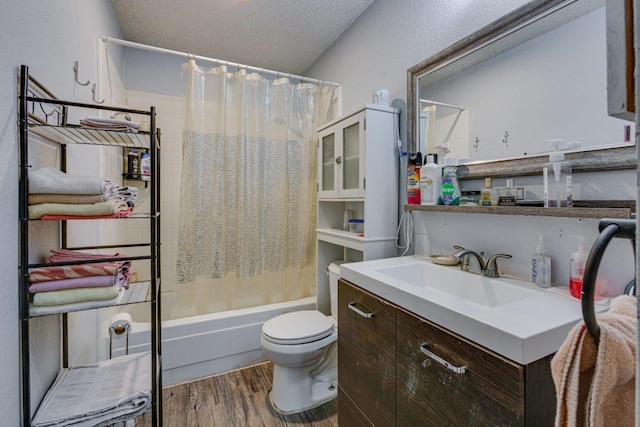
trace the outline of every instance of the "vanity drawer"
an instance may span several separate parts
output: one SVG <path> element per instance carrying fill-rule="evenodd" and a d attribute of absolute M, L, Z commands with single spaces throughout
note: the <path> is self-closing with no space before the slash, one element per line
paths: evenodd
<path fill-rule="evenodd" d="M 359 408 L 354 403 L 349 397 L 339 385 L 338 390 L 338 422 L 340 426 L 357 427 L 374 427 L 374 426 Z"/>
<path fill-rule="evenodd" d="M 375 426 L 395 426 L 395 308 L 379 298 L 347 283 L 340 279 L 338 298 L 338 370 L 340 387 L 352 401 L 369 419 Z M 339 417 L 342 417 L 342 398 L 339 402 Z"/>
<path fill-rule="evenodd" d="M 397 425 L 445 426 L 484 425 L 516 426 L 525 425 L 525 398 L 524 367 L 486 350 L 431 323 L 421 319 L 399 308 L 396 313 Z M 435 356 L 430 358 L 423 350 L 432 352 Z M 465 372 L 456 372 L 457 368 L 465 366 Z"/>

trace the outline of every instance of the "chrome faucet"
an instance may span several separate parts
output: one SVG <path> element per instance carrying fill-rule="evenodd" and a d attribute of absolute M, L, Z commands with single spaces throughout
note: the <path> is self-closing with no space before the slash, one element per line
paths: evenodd
<path fill-rule="evenodd" d="M 500 277 L 497 262 L 497 258 L 512 258 L 512 256 L 507 254 L 497 254 L 490 257 L 486 263 L 483 258 L 484 252 L 478 253 L 472 250 L 463 248 L 458 246 L 453 247 L 458 250 L 451 255 L 453 257 L 461 261 L 461 270 L 465 271 L 469 271 L 470 264 L 469 259 L 470 256 L 474 257 L 477 259 L 480 269 L 480 273 L 484 276 L 494 278 Z"/>
<path fill-rule="evenodd" d="M 454 245 L 453 248 L 457 250 L 451 256 L 457 259 L 461 259 L 461 270 L 465 271 L 469 271 L 470 265 L 470 252 L 464 253 L 460 253 L 466 249 L 460 246 Z M 484 255 L 483 251 L 479 253 L 481 259 Z M 481 270 L 484 262 L 480 262 L 480 263 Z M 477 259 L 477 254 L 475 254 Z M 474 251 L 469 251 L 472 252 Z"/>
<path fill-rule="evenodd" d="M 497 260 L 499 258 L 503 258 L 508 259 L 513 257 L 507 254 L 495 254 L 488 259 L 485 270 L 483 271 L 483 275 L 487 277 L 496 278 L 500 277 L 498 269 Z"/>

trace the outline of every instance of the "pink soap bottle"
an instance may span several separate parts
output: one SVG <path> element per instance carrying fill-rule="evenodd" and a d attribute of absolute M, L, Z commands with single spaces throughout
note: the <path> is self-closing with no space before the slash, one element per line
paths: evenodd
<path fill-rule="evenodd" d="M 584 250 L 584 243 L 582 239 L 579 238 L 576 251 L 571 254 L 570 265 L 570 272 L 569 287 L 571 295 L 580 300 L 581 296 L 583 277 L 587 255 Z"/>

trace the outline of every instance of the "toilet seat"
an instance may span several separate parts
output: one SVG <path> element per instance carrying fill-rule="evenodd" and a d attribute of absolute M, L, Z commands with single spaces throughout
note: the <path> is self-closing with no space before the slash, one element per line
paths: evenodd
<path fill-rule="evenodd" d="M 308 310 L 287 313 L 277 316 L 265 322 L 262 329 L 263 337 L 268 341 L 275 344 L 288 345 L 294 345 L 312 342 L 328 337 L 334 331 L 335 323 L 332 317 L 327 316 L 316 310 Z"/>

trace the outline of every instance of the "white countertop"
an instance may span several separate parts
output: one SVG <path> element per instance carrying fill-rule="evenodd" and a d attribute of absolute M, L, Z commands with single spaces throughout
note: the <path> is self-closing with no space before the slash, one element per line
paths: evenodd
<path fill-rule="evenodd" d="M 428 261 L 409 256 L 369 261 L 341 264 L 340 274 L 342 278 L 384 299 L 520 364 L 528 364 L 556 352 L 563 343 L 572 327 L 582 320 L 581 302 L 569 294 L 568 289 L 560 288 L 541 289 L 529 282 L 501 277 L 500 280 L 535 291 L 531 297 L 495 307 L 489 307 L 467 301 L 445 293 L 415 286 L 402 280 L 393 278 L 375 270 L 390 267 L 408 267 L 412 264 Z M 608 307 L 608 300 L 595 302 L 596 311 L 605 311 Z M 439 268 L 460 270 L 459 266 L 433 266 Z M 470 275 L 475 273 L 463 272 Z"/>

